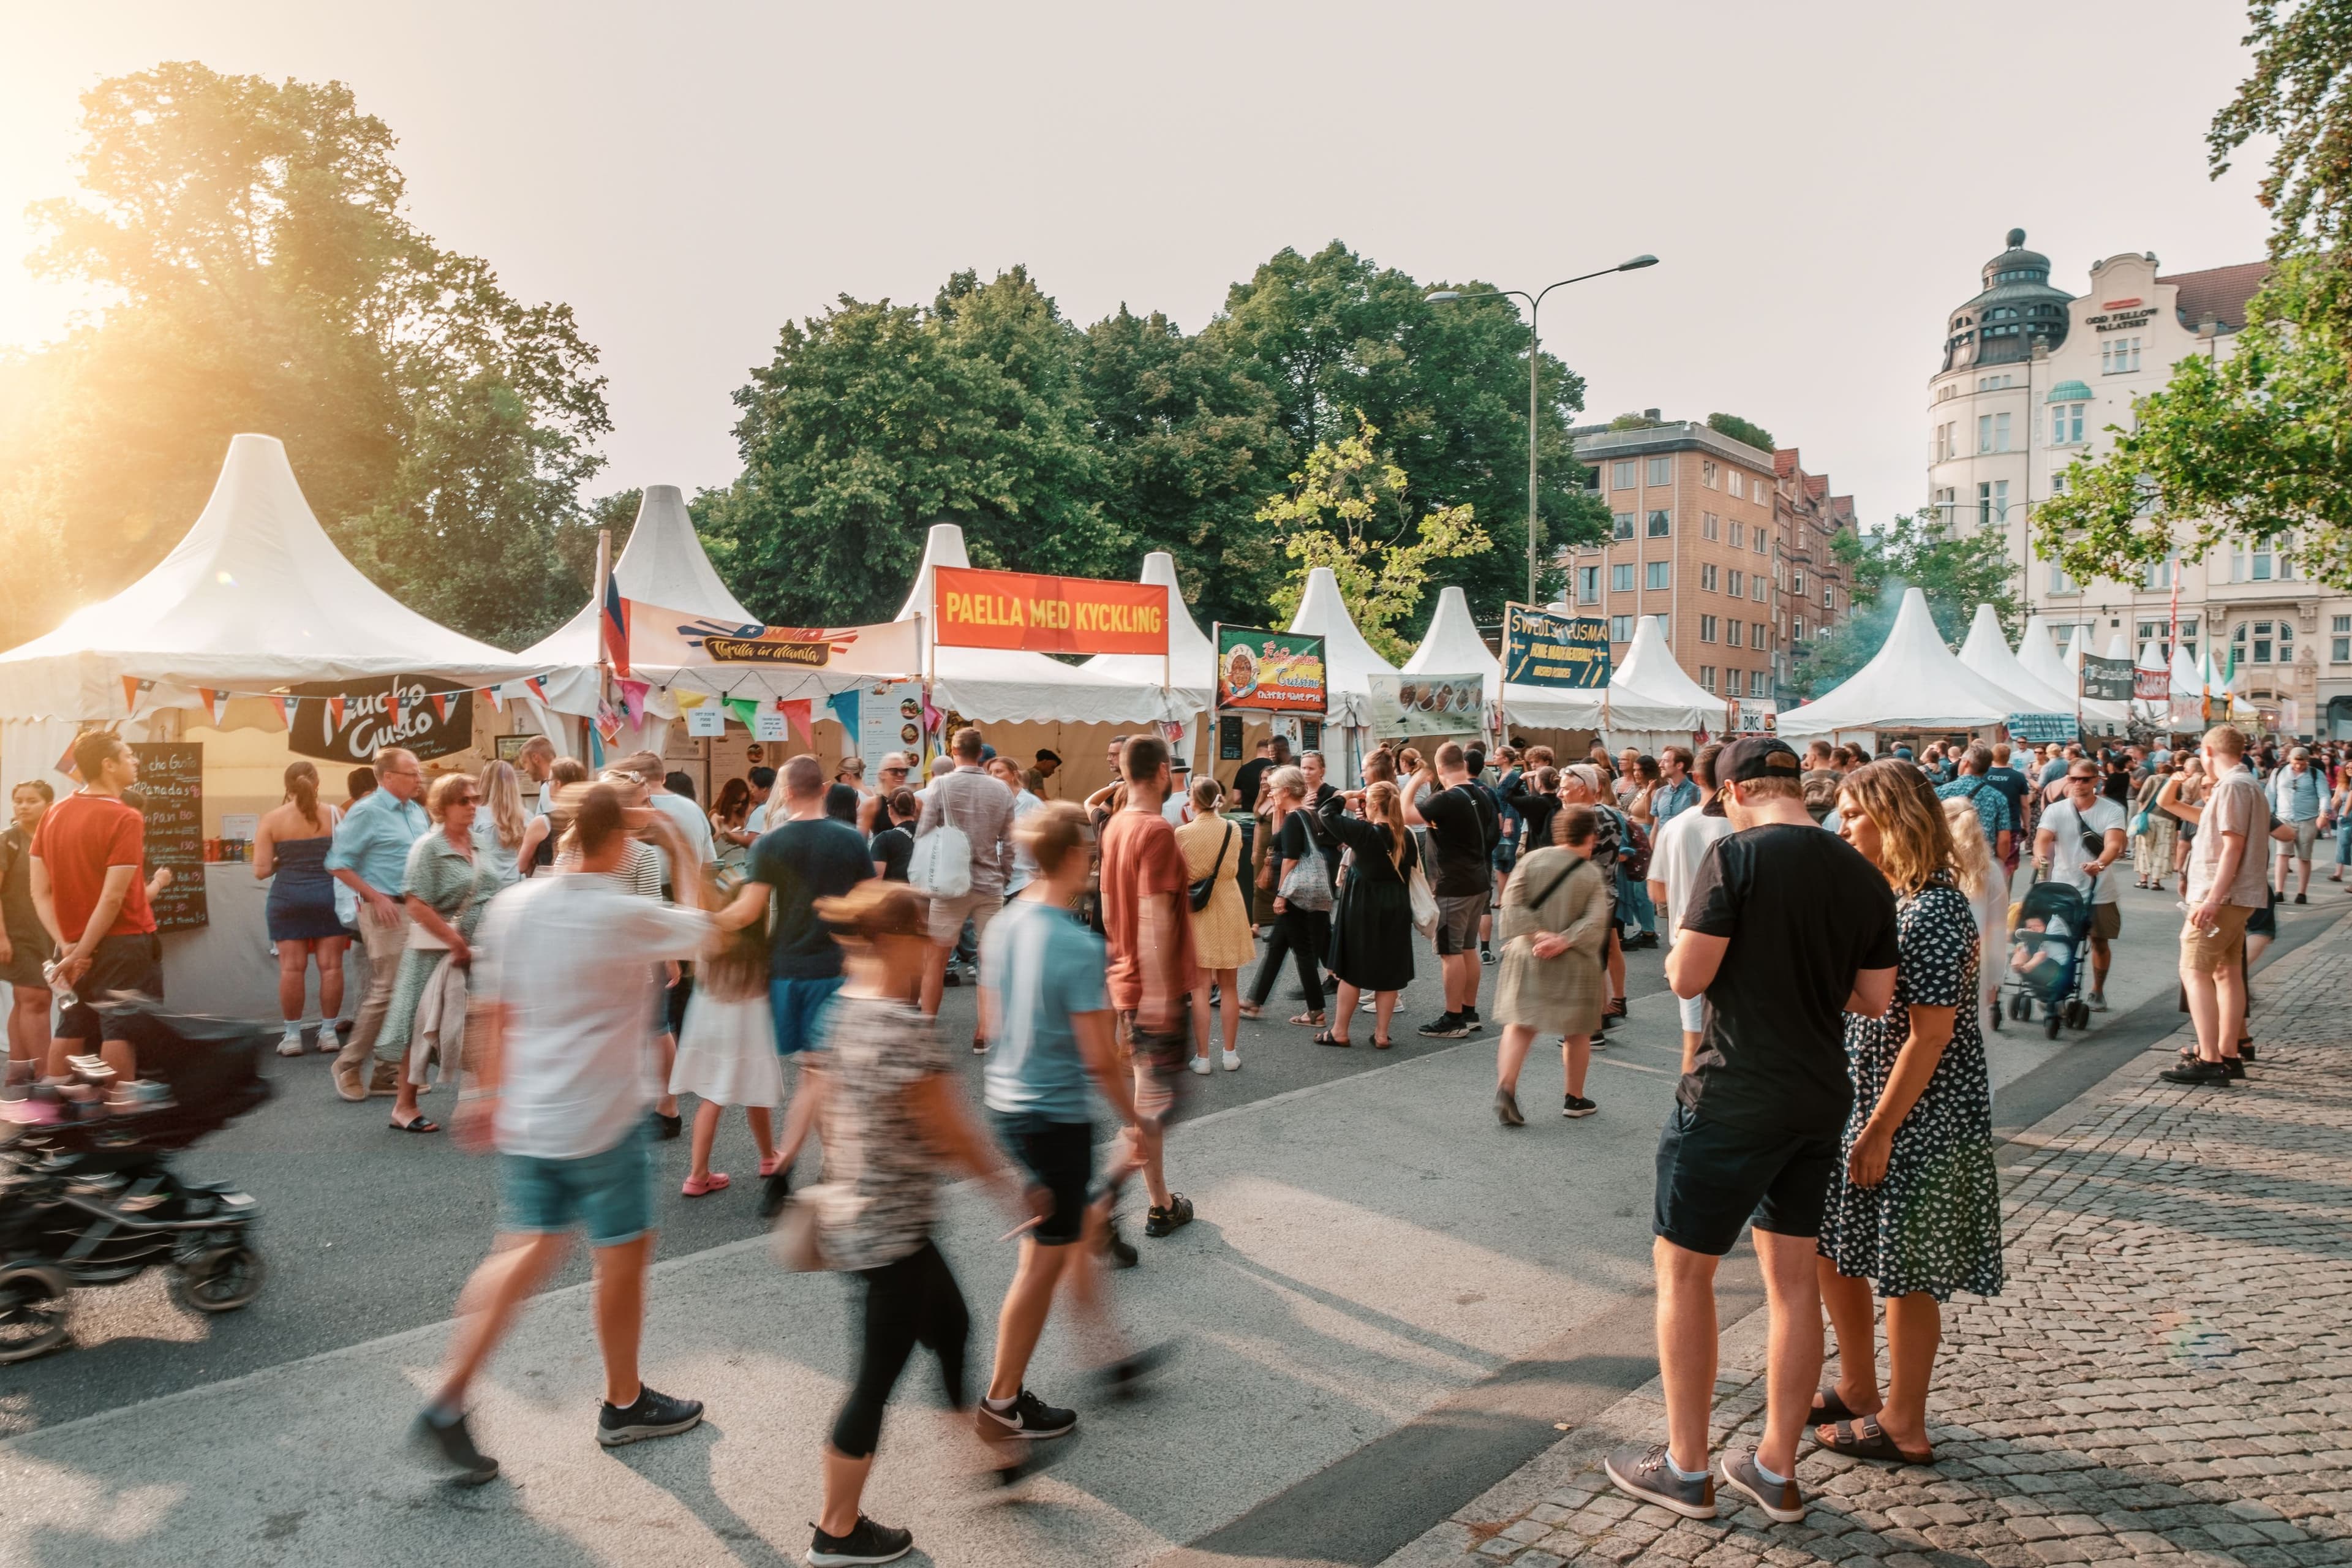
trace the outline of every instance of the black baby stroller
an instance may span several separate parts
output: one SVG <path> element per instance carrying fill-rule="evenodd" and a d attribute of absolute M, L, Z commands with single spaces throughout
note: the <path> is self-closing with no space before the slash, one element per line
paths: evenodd
<path fill-rule="evenodd" d="M 2011 911 L 2009 979 L 2011 1016 L 2021 1022 L 2032 1017 L 2036 1001 L 2042 1005 L 2046 1037 L 2056 1039 L 2062 1027 L 2088 1028 L 2091 1014 L 2081 990 L 2093 917 L 2095 878 L 2089 892 L 2058 880 L 2036 881 Z"/>
<path fill-rule="evenodd" d="M 102 1101 L 109 1074 L 94 1058 L 76 1058 L 76 1088 L 35 1087 L 0 1103 L 0 1363 L 21 1361 L 58 1348 L 66 1342 L 73 1288 L 121 1283 L 156 1265 L 171 1265 L 173 1293 L 186 1306 L 205 1312 L 232 1311 L 250 1302 L 261 1289 L 266 1268 L 248 1235 L 257 1210 L 252 1197 L 222 1185 L 182 1181 L 167 1158 L 269 1098 L 257 1067 L 269 1035 L 247 1022 L 165 1013 L 151 1003 L 108 1010 L 114 1027 L 133 1045 L 142 1077 L 166 1084 L 170 1102 L 129 1113 L 110 1114 Z"/>

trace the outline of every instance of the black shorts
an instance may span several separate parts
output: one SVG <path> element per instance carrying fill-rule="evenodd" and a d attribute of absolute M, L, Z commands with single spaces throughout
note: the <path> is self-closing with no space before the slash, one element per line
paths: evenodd
<path fill-rule="evenodd" d="M 76 1001 L 64 1006 L 56 1032 L 58 1037 L 92 1042 L 114 1037 L 107 1026 L 116 1011 L 109 1004 L 117 994 L 129 994 L 149 999 L 160 999 L 164 992 L 159 938 L 154 933 L 115 934 L 101 939 L 92 951 L 90 964 L 76 985 Z"/>
<path fill-rule="evenodd" d="M 1677 1102 L 1661 1132 L 1657 1152 L 1653 1233 L 1686 1250 L 1718 1257 L 1727 1254 L 1751 1218 L 1756 1229 L 1807 1238 L 1819 1234 L 1829 1188 L 1841 1153 L 1836 1134 L 1801 1134 L 1742 1128 L 1708 1120 Z"/>
<path fill-rule="evenodd" d="M 1042 1246 L 1061 1246 L 1077 1241 L 1082 1235 L 1093 1177 L 1093 1139 L 1090 1122 L 1057 1122 L 1026 1112 L 991 1112 L 991 1117 L 1000 1143 L 1034 1183 L 1050 1194 L 1053 1207 L 1029 1235 Z"/>

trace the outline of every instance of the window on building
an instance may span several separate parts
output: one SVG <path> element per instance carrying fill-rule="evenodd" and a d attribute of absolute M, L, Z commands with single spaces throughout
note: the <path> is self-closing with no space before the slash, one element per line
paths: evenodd
<path fill-rule="evenodd" d="M 1611 566 L 1611 591 L 1619 593 L 1633 592 L 1634 585 L 1634 564 L 1631 563 L 1618 563 Z"/>
<path fill-rule="evenodd" d="M 1703 459 L 1701 466 L 1701 480 L 1703 487 L 1711 489 L 1719 489 L 1719 470 L 1717 463 L 1711 459 Z"/>
<path fill-rule="evenodd" d="M 1806 592 L 1804 571 L 1801 567 L 1791 568 L 1790 593 L 1801 597 Z"/>
<path fill-rule="evenodd" d="M 1978 486 L 1979 522 L 1979 529 L 1990 528 L 1993 521 L 1992 501 L 1992 489 L 1990 482 L 1979 482 Z"/>
<path fill-rule="evenodd" d="M 2075 593 L 2078 587 L 2061 564 L 2053 561 L 2050 563 L 2048 574 L 2048 592 L 2054 595 L 2063 595 Z"/>
<path fill-rule="evenodd" d="M 1764 525 L 1759 524 L 1754 530 L 1752 535 L 1753 548 L 1756 553 L 1767 553 L 1769 541 L 1768 532 Z"/>
<path fill-rule="evenodd" d="M 1745 548 L 1746 525 L 1736 519 L 1730 525 L 1729 545 L 1734 549 Z"/>
<path fill-rule="evenodd" d="M 2280 536 L 2277 544 L 2277 576 L 2280 581 L 2292 580 L 2294 576 L 2294 555 L 2298 539 L 2294 532 L 2290 531 Z"/>
<path fill-rule="evenodd" d="M 1980 455 L 1992 453 L 1993 416 L 1990 414 L 1979 416 L 1979 437 L 1978 450 Z"/>
<path fill-rule="evenodd" d="M 1718 540 L 1720 533 L 1720 522 L 1718 517 L 1712 513 L 1702 513 L 1702 534 L 1704 539 L 1710 541 Z"/>
<path fill-rule="evenodd" d="M 2142 340 L 2137 337 L 2109 339 L 2102 343 L 2102 374 L 2136 373 L 2140 367 Z"/>
<path fill-rule="evenodd" d="M 1598 565 L 1578 567 L 1579 602 L 1585 605 L 1597 604 L 1601 596 L 1601 570 Z"/>
<path fill-rule="evenodd" d="M 1633 617 L 1626 615 L 1610 616 L 1610 633 L 1612 643 L 1625 643 L 1631 640 Z"/>
<path fill-rule="evenodd" d="M 1769 627 L 1765 623 L 1757 622 L 1750 625 L 1749 647 L 1762 650 L 1769 647 Z"/>
<path fill-rule="evenodd" d="M 1993 515 L 2002 527 L 2007 527 L 2007 513 L 2009 506 L 2009 481 L 2005 479 L 1992 480 L 1991 500 Z"/>
<path fill-rule="evenodd" d="M 1634 536 L 1634 515 L 1629 511 L 1613 514 L 1613 536 L 1619 540 L 1632 540 Z"/>
<path fill-rule="evenodd" d="M 1699 639 L 1702 643 L 1712 644 L 1718 640 L 1718 625 L 1717 616 L 1710 615 L 1702 615 L 1699 618 Z"/>
<path fill-rule="evenodd" d="M 1728 586 L 1727 591 L 1732 597 L 1737 598 L 1745 597 L 1745 574 L 1739 569 L 1731 569 L 1728 574 Z"/>
<path fill-rule="evenodd" d="M 1671 643 L 1671 618 L 1669 615 L 1661 614 L 1655 616 L 1661 638 Z"/>
<path fill-rule="evenodd" d="M 1671 532 L 1671 514 L 1669 510 L 1661 509 L 1649 511 L 1647 521 L 1647 536 L 1653 538 L 1669 537 Z"/>
<path fill-rule="evenodd" d="M 1757 602 L 1766 602 L 1768 584 L 1763 574 L 1758 573 L 1750 574 L 1750 598 Z"/>
<path fill-rule="evenodd" d="M 2199 652 L 2198 620 L 2194 616 L 2182 620 L 2179 628 L 2180 646 L 2187 651 L 2192 659 L 2197 658 Z"/>
<path fill-rule="evenodd" d="M 2331 619 L 2331 663 L 2339 664 L 2352 662 L 2352 616 L 2336 616 Z"/>
<path fill-rule="evenodd" d="M 1710 665 L 1702 665 L 1699 669 L 1699 683 L 1703 689 L 1710 693 L 1717 692 L 1717 667 Z"/>
<path fill-rule="evenodd" d="M 1701 567 L 1701 588 L 1707 592 L 1718 592 L 1718 566 L 1714 563 L 1704 563 Z"/>
<path fill-rule="evenodd" d="M 1743 472 L 1735 468 L 1729 471 L 1727 478 L 1727 487 L 1729 494 L 1735 498 L 1745 498 L 1745 476 Z"/>
<path fill-rule="evenodd" d="M 1834 614 L 1835 587 L 1833 584 L 1824 582 L 1822 589 L 1822 607 L 1825 614 Z"/>
<path fill-rule="evenodd" d="M 2004 412 L 1994 415 L 1993 450 L 1998 453 L 2006 453 L 2011 449 L 2011 414 Z"/>
<path fill-rule="evenodd" d="M 2172 586 L 2178 566 L 2179 552 L 2176 547 L 2161 561 L 2149 563 L 2145 569 L 2145 585 L 2147 589 L 2159 591 L 2168 590 Z"/>
<path fill-rule="evenodd" d="M 1667 589 L 1670 584 L 1670 562 L 1662 560 L 1646 563 L 1644 589 L 1654 591 Z"/>
<path fill-rule="evenodd" d="M 1805 639 L 1804 618 L 1801 616 L 1791 616 L 1790 624 L 1791 640 L 1801 642 Z"/>
<path fill-rule="evenodd" d="M 2084 416 L 2086 405 L 2076 403 L 2052 405 L 2052 445 L 2060 447 L 2081 444 L 2084 440 Z"/>
<path fill-rule="evenodd" d="M 1760 668 L 1749 671 L 1748 681 L 1748 694 L 1751 698 L 1759 699 L 1766 697 L 1768 693 L 1768 672 Z"/>
<path fill-rule="evenodd" d="M 1653 486 L 1667 486 L 1673 482 L 1673 460 L 1671 457 L 1653 457 L 1648 459 L 1647 482 Z"/>
<path fill-rule="evenodd" d="M 2277 663 L 2288 664 L 2293 662 L 2294 628 L 2291 622 L 2282 621 L 2278 624 Z"/>
<path fill-rule="evenodd" d="M 1612 464 L 1612 488 L 1619 489 L 1633 489 L 1636 483 L 1636 463 L 1632 460 L 1619 460 Z"/>
<path fill-rule="evenodd" d="M 2260 582 L 2272 580 L 2274 574 L 2274 559 L 2271 542 L 2266 539 L 2253 542 L 2251 553 L 2252 571 L 2251 580 Z"/>
<path fill-rule="evenodd" d="M 1724 624 L 1725 641 L 1727 646 L 1735 647 L 1740 647 L 1743 623 L 1736 619 L 1727 619 Z"/>

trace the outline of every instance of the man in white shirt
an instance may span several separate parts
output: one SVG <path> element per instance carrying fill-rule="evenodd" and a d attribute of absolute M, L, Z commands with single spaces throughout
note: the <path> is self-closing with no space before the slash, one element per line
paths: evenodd
<path fill-rule="evenodd" d="M 1711 845 L 1735 831 L 1717 790 L 1716 763 L 1723 744 L 1715 742 L 1701 749 L 1690 766 L 1690 776 L 1696 782 L 1701 798 L 1700 810 L 1679 810 L 1657 832 L 1653 840 L 1647 889 L 1664 924 L 1665 945 L 1670 952 L 1697 872 Z M 1696 1058 L 1704 1025 L 1705 995 L 1677 999 L 1685 1067 Z"/>
<path fill-rule="evenodd" d="M 454 1117 L 457 1139 L 471 1149 L 498 1148 L 502 1212 L 499 1244 L 466 1286 L 439 1391 L 414 1426 L 415 1446 L 469 1486 L 490 1480 L 499 1466 L 474 1447 L 464 1415 L 466 1391 L 527 1300 L 562 1262 L 572 1229 L 585 1228 L 594 1255 L 595 1320 L 606 1381 L 596 1440 L 606 1447 L 683 1432 L 700 1422 L 702 1405 L 654 1392 L 637 1375 L 646 1279 L 654 1247 L 654 1167 L 646 1119 L 656 1096 L 646 1018 L 653 1002 L 655 964 L 696 957 L 714 946 L 718 927 L 699 908 L 675 908 L 623 891 L 608 875 L 621 867 L 631 834 L 647 830 L 686 852 L 664 819 L 646 807 L 625 807 L 620 788 L 602 783 L 585 789 L 572 823 L 581 858 L 575 873 L 530 878 L 491 902 L 477 941 L 478 1023 L 468 1041 L 471 1074 Z M 698 879 L 681 891 L 698 904 L 702 889 Z"/>
<path fill-rule="evenodd" d="M 2120 932 L 2120 877 L 2106 877 L 2108 868 L 2127 851 L 2126 812 L 2122 805 L 2100 794 L 2100 771 L 2096 763 L 2083 758 L 2069 764 L 2063 796 L 2043 812 L 2035 839 L 2034 857 L 2037 870 L 2083 890 L 2092 890 L 2094 878 L 2092 935 L 2093 983 L 2087 1003 L 2092 1011 L 2106 1011 L 2104 985 L 2112 960 L 2110 943 Z"/>

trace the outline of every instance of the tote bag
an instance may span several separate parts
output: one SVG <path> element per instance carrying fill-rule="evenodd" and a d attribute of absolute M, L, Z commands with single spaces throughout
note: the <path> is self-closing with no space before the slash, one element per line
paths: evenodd
<path fill-rule="evenodd" d="M 908 876 L 910 886 L 932 898 L 947 900 L 963 897 L 971 891 L 971 851 L 968 837 L 951 824 L 943 822 L 916 841 L 908 860 Z"/>

